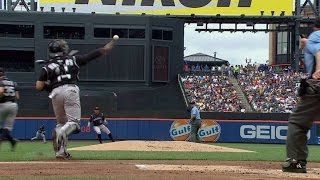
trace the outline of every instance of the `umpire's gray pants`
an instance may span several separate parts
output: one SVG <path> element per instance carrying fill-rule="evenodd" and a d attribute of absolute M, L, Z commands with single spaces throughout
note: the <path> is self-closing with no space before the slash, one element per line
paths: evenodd
<path fill-rule="evenodd" d="M 12 131 L 14 124 L 18 109 L 18 107 L 17 103 L 11 102 L 7 102 L 3 103 L 0 103 L 0 128 L 5 128 L 9 130 L 10 131 Z"/>
<path fill-rule="evenodd" d="M 299 99 L 298 104 L 294 112 L 290 114 L 288 125 L 287 139 L 286 146 L 287 154 L 287 158 L 292 158 L 298 160 L 306 160 L 308 156 L 307 139 L 307 134 L 311 127 L 314 121 L 320 119 L 320 81 L 311 80 L 307 82 L 312 86 L 307 89 L 307 93 Z"/>
<path fill-rule="evenodd" d="M 187 141 L 194 142 L 201 142 L 201 141 L 198 135 L 198 130 L 200 129 L 201 125 L 201 120 L 195 120 L 190 123 L 191 127 L 191 131 L 189 136 L 187 140 Z"/>

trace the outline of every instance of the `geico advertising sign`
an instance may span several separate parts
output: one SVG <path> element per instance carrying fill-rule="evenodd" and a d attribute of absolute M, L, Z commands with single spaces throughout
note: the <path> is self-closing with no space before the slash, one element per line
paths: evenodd
<path fill-rule="evenodd" d="M 244 139 L 271 139 L 286 140 L 287 130 L 288 130 L 288 126 L 280 126 L 262 125 L 242 125 L 240 128 L 240 137 Z M 309 140 L 310 138 L 310 130 L 307 135 L 308 137 Z"/>
<path fill-rule="evenodd" d="M 208 121 L 204 120 L 203 122 L 202 120 L 201 126 L 198 131 L 197 134 L 201 141 L 206 142 L 214 142 L 218 140 L 220 136 L 221 132 L 221 128 L 219 124 L 215 121 L 209 120 Z M 180 141 L 185 141 L 190 135 L 191 129 L 191 125 L 189 124 L 189 120 L 177 120 L 172 123 L 172 124 L 169 131 L 170 135 L 170 136 L 173 140 Z"/>
<path fill-rule="evenodd" d="M 40 0 L 39 7 L 44 7 L 44 11 L 50 11 L 51 7 L 55 7 L 55 11 L 58 12 L 64 7 L 66 12 L 72 12 L 72 8 L 76 8 L 76 13 L 89 13 L 93 12 L 113 14 L 117 12 L 121 14 L 139 14 L 143 13 L 155 15 L 164 15 L 168 14 L 175 15 L 188 15 L 192 14 L 199 15 L 214 15 L 218 14 L 223 15 L 239 15 L 243 14 L 248 15 L 261 15 L 261 11 L 264 11 L 264 15 L 271 15 L 271 11 L 274 11 L 274 16 L 280 16 L 281 12 L 284 11 L 286 16 L 291 16 L 293 9 L 293 0 Z"/>

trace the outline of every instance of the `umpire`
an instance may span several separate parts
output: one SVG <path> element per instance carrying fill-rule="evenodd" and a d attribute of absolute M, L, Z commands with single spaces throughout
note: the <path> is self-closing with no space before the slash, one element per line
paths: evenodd
<path fill-rule="evenodd" d="M 306 168 L 308 153 L 307 140 L 308 142 L 307 134 L 315 120 L 319 120 L 320 116 L 320 105 L 319 107 L 320 98 L 320 41 L 318 40 L 318 44 L 314 42 L 313 38 L 314 39 L 319 39 L 319 37 L 320 23 L 319 18 L 318 18 L 315 25 L 315 31 L 309 35 L 309 39 L 306 46 L 306 51 L 311 52 L 312 49 L 314 53 L 312 59 L 309 59 L 307 63 L 305 63 L 307 70 L 311 70 L 311 73 L 308 79 L 302 79 L 300 86 L 298 90 L 298 94 L 300 98 L 298 102 L 297 106 L 294 112 L 290 115 L 288 124 L 287 141 L 286 143 L 287 159 L 282 165 L 282 172 L 303 173 L 307 173 Z M 316 60 L 314 63 L 314 57 Z M 319 25 L 317 28 L 317 23 Z"/>
<path fill-rule="evenodd" d="M 200 129 L 201 125 L 201 121 L 200 112 L 197 106 L 196 105 L 195 101 L 191 101 L 190 103 L 191 107 L 191 116 L 190 120 L 191 130 L 189 137 L 188 136 L 187 141 L 194 142 L 201 142 L 201 141 L 198 135 L 198 130 Z"/>
<path fill-rule="evenodd" d="M 93 122 L 93 128 L 97 134 L 99 142 L 102 144 L 102 142 L 101 131 L 107 134 L 112 142 L 114 142 L 114 140 L 110 130 L 107 127 L 108 122 L 105 119 L 105 117 L 103 113 L 100 113 L 100 109 L 99 107 L 95 107 L 94 112 L 90 117 L 90 119 L 87 126 L 90 126 L 90 123 Z"/>

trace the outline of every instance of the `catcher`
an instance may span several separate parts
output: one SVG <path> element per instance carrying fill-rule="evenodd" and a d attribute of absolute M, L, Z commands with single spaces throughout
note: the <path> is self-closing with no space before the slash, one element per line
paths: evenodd
<path fill-rule="evenodd" d="M 46 143 L 45 130 L 45 126 L 43 125 L 41 126 L 39 126 L 41 127 L 37 130 L 36 135 L 35 137 L 31 138 L 31 142 L 32 141 L 36 139 L 41 136 L 43 140 L 43 143 Z"/>
<path fill-rule="evenodd" d="M 90 116 L 90 119 L 87 126 L 89 127 L 91 122 L 93 122 L 93 128 L 97 134 L 100 144 L 102 144 L 102 142 L 101 131 L 106 133 L 109 137 L 112 142 L 114 142 L 114 140 L 110 130 L 106 127 L 108 123 L 105 119 L 104 114 L 102 113 L 100 113 L 100 111 L 99 107 L 95 107 L 94 112 L 95 113 Z"/>

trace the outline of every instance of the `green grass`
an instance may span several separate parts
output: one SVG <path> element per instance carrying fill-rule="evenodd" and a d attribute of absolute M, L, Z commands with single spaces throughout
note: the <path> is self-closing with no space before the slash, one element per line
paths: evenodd
<path fill-rule="evenodd" d="M 256 153 L 230 153 L 208 152 L 145 152 L 141 151 L 137 152 L 131 151 L 101 151 L 98 153 L 95 151 L 71 151 L 73 159 L 80 160 L 150 160 L 154 159 L 165 160 L 180 160 L 178 159 L 187 160 L 240 160 L 257 161 L 255 160 L 264 161 L 283 161 L 285 158 L 285 144 L 258 144 L 236 143 L 214 143 L 214 145 L 236 148 L 254 151 Z M 36 142 L 29 142 L 19 142 L 15 151 L 11 153 L 9 143 L 5 142 L 2 143 L 0 149 L 0 161 L 25 161 L 48 160 L 54 159 L 54 155 L 51 142 L 44 144 L 38 141 Z M 320 162 L 320 146 L 314 145 L 310 145 L 309 148 L 310 155 L 308 160 L 311 162 Z M 69 148 L 95 144 L 98 142 L 95 141 L 69 141 Z"/>

